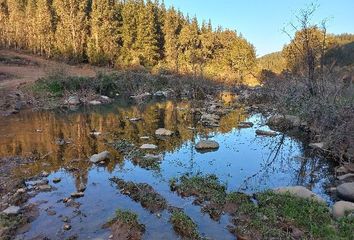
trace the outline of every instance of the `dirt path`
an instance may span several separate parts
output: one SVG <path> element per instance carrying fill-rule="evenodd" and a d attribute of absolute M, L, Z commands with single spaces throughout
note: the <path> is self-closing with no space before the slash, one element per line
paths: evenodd
<path fill-rule="evenodd" d="M 99 71 L 103 72 L 112 71 L 108 68 L 96 67 L 86 64 L 73 65 L 69 65 L 64 63 L 52 60 L 45 59 L 41 57 L 27 54 L 10 50 L 0 50 L 0 89 L 12 90 L 17 89 L 19 85 L 35 82 L 38 78 L 46 76 L 49 73 L 56 70 L 62 69 L 70 75 L 81 76 L 93 76 Z"/>

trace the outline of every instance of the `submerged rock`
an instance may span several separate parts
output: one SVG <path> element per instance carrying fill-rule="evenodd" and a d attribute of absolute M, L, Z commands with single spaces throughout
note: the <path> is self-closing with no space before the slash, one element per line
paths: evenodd
<path fill-rule="evenodd" d="M 155 135 L 164 136 L 172 136 L 173 134 L 173 132 L 164 128 L 159 128 L 161 129 L 157 129 L 155 132 Z"/>
<path fill-rule="evenodd" d="M 324 202 L 326 201 L 319 196 L 306 188 L 302 186 L 289 186 L 291 187 L 286 187 L 278 188 L 274 189 L 274 192 L 277 193 L 284 194 L 288 193 L 297 197 L 306 199 L 315 200 L 322 203 L 326 203 Z"/>
<path fill-rule="evenodd" d="M 21 207 L 15 206 L 11 206 L 2 211 L 2 213 L 6 214 L 7 215 L 15 215 L 19 214 L 21 209 L 19 208 Z"/>
<path fill-rule="evenodd" d="M 338 186 L 337 189 L 337 193 L 338 197 L 344 200 L 345 200 L 349 201 L 354 202 L 354 182 L 350 182 L 352 183 L 344 183 Z"/>
<path fill-rule="evenodd" d="M 332 208 L 332 214 L 334 218 L 340 218 L 345 216 L 354 212 L 354 203 L 352 202 L 343 201 L 339 201 L 335 203 Z"/>
<path fill-rule="evenodd" d="M 348 174 L 342 175 L 337 177 L 338 180 L 343 181 L 354 181 L 354 173 L 346 173 Z"/>
<path fill-rule="evenodd" d="M 140 149 L 145 150 L 154 150 L 158 148 L 156 145 L 152 144 L 143 144 L 140 148 Z"/>
<path fill-rule="evenodd" d="M 73 192 L 75 193 L 71 193 L 71 197 L 74 198 L 79 198 L 84 197 L 84 193 L 82 192 Z"/>
<path fill-rule="evenodd" d="M 251 122 L 240 122 L 238 125 L 239 128 L 250 128 L 254 126 L 255 125 Z"/>
<path fill-rule="evenodd" d="M 278 135 L 278 133 L 273 131 L 260 130 L 256 130 L 256 135 L 264 136 L 268 136 L 273 137 Z"/>
<path fill-rule="evenodd" d="M 215 141 L 211 140 L 201 140 L 201 141 L 197 143 L 195 147 L 196 149 L 201 151 L 206 150 L 215 150 L 219 148 L 219 144 Z"/>
<path fill-rule="evenodd" d="M 110 160 L 111 156 L 110 152 L 106 151 L 105 151 L 103 152 L 102 152 L 98 154 L 92 155 L 90 159 L 90 162 L 95 163 L 96 163 L 96 164 L 101 162 L 104 161 Z"/>

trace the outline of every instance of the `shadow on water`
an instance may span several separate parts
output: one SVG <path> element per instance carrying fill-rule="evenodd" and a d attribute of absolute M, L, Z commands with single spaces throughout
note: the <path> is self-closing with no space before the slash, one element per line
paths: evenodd
<path fill-rule="evenodd" d="M 283 135 L 271 138 L 255 136 L 255 129 L 267 129 L 263 122 L 263 116 L 259 114 L 249 115 L 242 109 L 236 109 L 222 117 L 218 128 L 206 128 L 199 124 L 195 115 L 191 114 L 191 104 L 187 102 L 176 102 L 168 101 L 150 103 L 143 105 L 131 105 L 124 102 L 92 108 L 85 108 L 70 112 L 27 112 L 0 120 L 0 156 L 36 156 L 39 160 L 34 163 L 16 169 L 15 174 L 30 177 L 45 171 L 50 173 L 49 180 L 56 189 L 51 192 L 37 194 L 30 202 L 41 202 L 39 217 L 32 223 L 29 231 L 22 235 L 26 240 L 42 234 L 52 239 L 62 239 L 69 236 L 76 235 L 81 239 L 101 237 L 107 239 L 110 234 L 108 230 L 101 228 L 102 224 L 112 217 L 117 208 L 128 209 L 138 213 L 140 221 L 146 225 L 145 239 L 177 239 L 169 220 L 169 214 L 166 210 L 159 215 L 151 214 L 139 204 L 119 192 L 109 179 L 114 176 L 137 183 L 148 183 L 172 205 L 183 209 L 197 224 L 200 232 L 211 239 L 218 239 L 222 235 L 224 240 L 234 238 L 227 230 L 228 216 L 223 216 L 219 222 L 213 221 L 207 214 L 203 214 L 199 206 L 193 205 L 193 198 L 182 198 L 169 190 L 169 179 L 188 174 L 215 174 L 227 187 L 228 191 L 240 191 L 251 193 L 271 188 L 292 185 L 305 185 L 331 202 L 325 191 L 325 186 L 331 179 L 331 168 L 325 160 L 313 156 L 304 148 L 305 144 L 294 138 Z M 155 144 L 159 148 L 149 153 L 162 154 L 162 161 L 152 167 L 139 165 L 134 158 L 112 148 L 112 142 L 123 141 L 138 147 L 145 143 Z M 195 150 L 195 144 L 201 139 L 211 138 L 220 144 L 220 148 L 215 152 L 199 153 Z M 104 166 L 93 165 L 88 160 L 90 156 L 105 150 L 111 151 L 115 159 Z M 85 196 L 77 200 L 81 205 L 73 208 L 67 206 L 58 200 L 68 197 L 82 187 L 86 187 Z M 162 138 L 155 136 L 155 130 L 163 127 L 175 133 L 172 137 Z M 62 217 L 68 217 L 72 226 L 70 231 L 62 231 Z M 238 129 L 237 124 L 242 121 L 254 122 L 254 128 Z M 56 212 L 55 216 L 47 216 L 48 208 Z M 61 182 L 57 184 L 52 183 L 53 178 L 62 178 Z"/>

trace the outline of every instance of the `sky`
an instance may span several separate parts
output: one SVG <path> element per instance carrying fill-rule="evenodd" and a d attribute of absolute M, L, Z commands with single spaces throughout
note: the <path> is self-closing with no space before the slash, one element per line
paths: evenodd
<path fill-rule="evenodd" d="M 354 0 L 264 0 L 165 0 L 166 6 L 173 6 L 192 17 L 196 16 L 199 21 L 211 19 L 213 26 L 220 26 L 234 30 L 241 34 L 254 45 L 257 51 L 257 56 L 261 56 L 271 52 L 280 51 L 284 45 L 289 42 L 289 37 L 281 31 L 284 27 L 290 30 L 289 25 L 290 22 L 295 22 L 295 17 L 299 10 L 305 8 L 312 2 L 320 6 L 316 11 L 313 20 L 314 23 L 320 23 L 323 19 L 327 19 L 327 31 L 334 34 L 345 33 L 354 33 Z"/>

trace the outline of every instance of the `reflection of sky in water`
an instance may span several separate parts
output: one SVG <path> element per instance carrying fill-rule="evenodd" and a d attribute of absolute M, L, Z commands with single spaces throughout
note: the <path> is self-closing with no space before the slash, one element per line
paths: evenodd
<path fill-rule="evenodd" d="M 255 130 L 261 128 L 267 130 L 267 126 L 262 126 L 262 115 L 252 115 L 248 120 L 256 124 L 253 128 L 245 129 L 236 129 L 237 123 L 247 117 L 239 114 L 231 114 L 225 117 L 225 124 L 233 126 L 221 126 L 223 133 L 215 132 L 198 127 L 199 134 L 194 135 L 187 127 L 193 125 L 189 115 L 178 113 L 177 108 L 167 104 L 161 107 L 165 109 L 163 114 L 156 114 L 156 110 L 153 105 L 144 112 L 140 112 L 136 109 L 129 109 L 120 117 L 110 117 L 109 124 L 105 123 L 113 110 L 119 112 L 121 110 L 105 109 L 97 115 L 103 114 L 104 118 L 96 122 L 89 117 L 87 112 L 83 114 L 84 121 L 79 124 L 78 137 L 69 129 L 60 133 L 66 135 L 70 134 L 74 139 L 83 139 L 80 144 L 85 147 L 84 157 L 96 149 L 103 150 L 105 136 L 97 140 L 81 136 L 88 133 L 95 126 L 100 126 L 102 130 L 132 140 L 136 145 L 141 144 L 140 136 L 151 135 L 158 126 L 162 124 L 171 129 L 180 131 L 180 136 L 162 141 L 150 139 L 162 148 L 167 149 L 159 171 L 146 170 L 134 165 L 127 159 L 116 165 L 109 165 L 108 168 L 91 166 L 86 163 L 78 166 L 83 170 L 83 174 L 75 175 L 65 170 L 64 166 L 70 156 L 77 156 L 77 151 L 70 152 L 70 148 L 58 152 L 54 158 L 49 160 L 52 173 L 50 179 L 61 177 L 62 181 L 56 185 L 57 190 L 49 193 L 41 193 L 31 200 L 32 203 L 41 200 L 49 201 L 40 205 L 41 211 L 40 217 L 33 222 L 31 230 L 23 236 L 30 238 L 42 233 L 57 240 L 77 233 L 83 239 L 98 237 L 108 238 L 109 233 L 100 226 L 111 217 L 117 208 L 130 209 L 138 213 L 141 221 L 146 227 L 145 239 L 175 239 L 176 237 L 168 221 L 169 215 L 165 211 L 160 218 L 149 213 L 141 207 L 139 203 L 132 202 L 128 197 L 120 194 L 108 180 L 111 176 L 116 176 L 139 183 L 143 182 L 151 185 L 162 195 L 166 198 L 171 205 L 184 208 L 189 216 L 197 223 L 200 231 L 210 238 L 219 239 L 221 235 L 226 239 L 233 239 L 226 229 L 228 217 L 223 217 L 219 223 L 213 222 L 208 215 L 201 214 L 200 207 L 192 205 L 192 199 L 182 199 L 169 190 L 168 182 L 171 178 L 180 176 L 187 173 L 192 174 L 215 174 L 221 181 L 227 185 L 229 191 L 242 191 L 250 193 L 270 188 L 292 185 L 303 185 L 309 187 L 330 201 L 324 192 L 324 185 L 328 180 L 328 166 L 323 160 L 315 158 L 309 158 L 303 149 L 301 142 L 281 135 L 273 138 L 267 137 L 256 137 Z M 67 197 L 76 190 L 79 181 L 87 185 L 84 198 L 77 200 L 83 205 L 77 210 L 65 207 L 63 203 L 57 203 L 58 200 Z M 218 151 L 201 154 L 195 151 L 194 144 L 206 134 L 221 145 Z M 62 119 L 60 115 L 50 115 L 46 128 L 58 128 L 57 123 L 62 121 L 60 126 L 64 129 L 66 125 L 73 124 L 72 117 L 68 117 L 68 121 Z M 59 215 L 72 217 L 71 222 L 72 230 L 68 232 L 61 230 L 63 225 Z M 143 115 L 145 121 L 136 125 L 128 124 L 125 116 L 132 117 L 139 114 Z M 57 216 L 48 216 L 45 212 L 46 207 L 57 211 Z M 30 132 L 39 127 L 29 124 L 22 132 Z M 31 171 L 38 172 L 42 170 L 41 165 L 30 166 Z M 36 146 L 40 146 L 46 150 L 41 144 L 46 138 L 34 140 Z M 53 134 L 48 137 L 54 141 L 58 134 L 55 130 L 51 130 Z M 21 140 L 9 135 L 12 142 L 18 142 Z M 13 122 L 17 123 L 31 118 L 27 117 Z M 32 148 L 30 142 L 24 142 L 21 151 L 27 143 Z M 32 136 L 23 136 L 30 139 Z M 131 131 L 127 133 L 122 130 Z"/>

